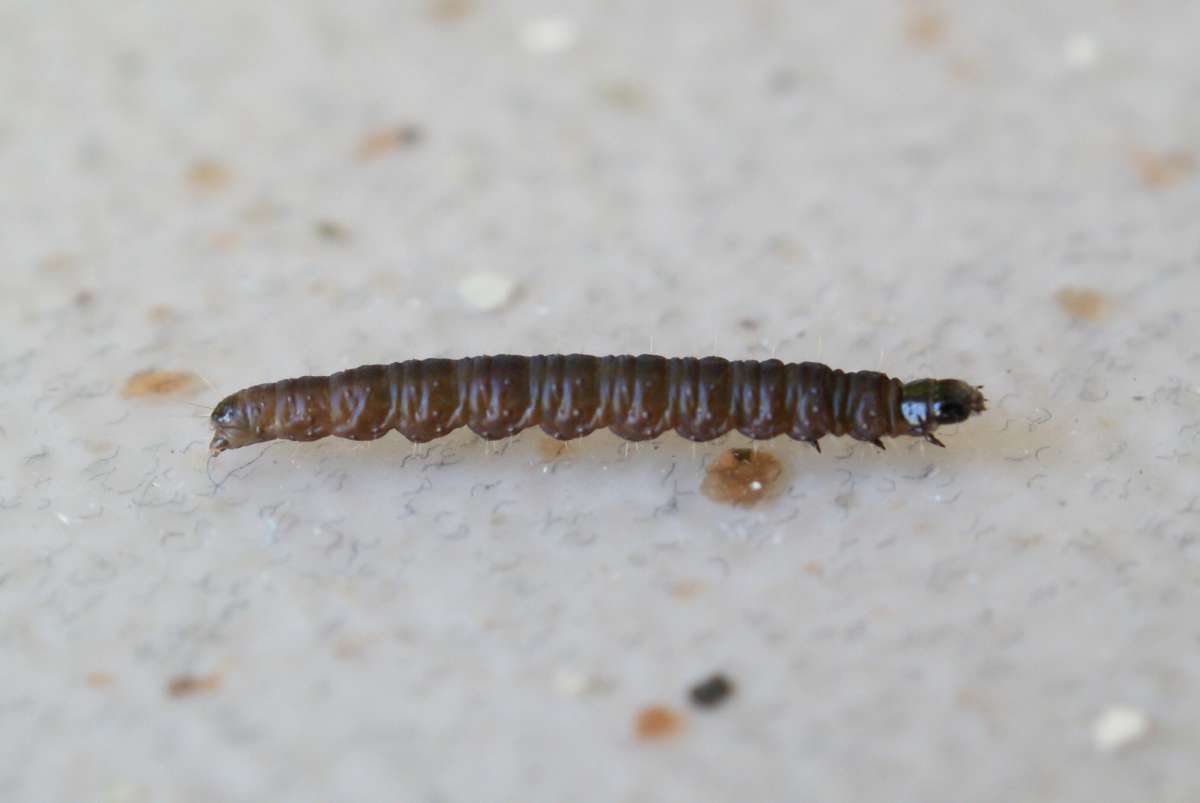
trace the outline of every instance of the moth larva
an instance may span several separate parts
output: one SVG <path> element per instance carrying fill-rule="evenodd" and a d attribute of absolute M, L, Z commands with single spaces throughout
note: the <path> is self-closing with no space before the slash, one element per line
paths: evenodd
<path fill-rule="evenodd" d="M 359 367 L 324 377 L 309 376 L 249 387 L 222 400 L 212 412 L 212 453 L 277 439 L 308 441 L 330 436 L 361 440 L 377 439 L 394 428 L 413 442 L 426 442 L 465 426 L 487 440 L 503 439 L 535 425 L 559 440 L 578 438 L 604 426 L 628 441 L 648 440 L 672 429 L 691 441 L 708 441 L 734 430 L 754 440 L 784 435 L 815 445 L 824 435 L 847 436 L 883 447 L 882 437 L 917 436 L 942 446 L 933 433 L 939 425 L 959 423 L 986 408 L 980 389 L 958 380 L 922 379 L 906 383 L 874 371 L 844 372 L 813 362 L 729 361 L 719 357 L 669 358 L 653 355 L 594 356 L 574 354 L 531 356 L 498 355 L 458 359 L 426 359 Z"/>

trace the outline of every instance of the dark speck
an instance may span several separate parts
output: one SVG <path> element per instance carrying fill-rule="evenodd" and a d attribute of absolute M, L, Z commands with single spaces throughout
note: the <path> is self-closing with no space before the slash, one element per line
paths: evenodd
<path fill-rule="evenodd" d="M 343 242 L 348 239 L 349 233 L 345 226 L 338 222 L 333 220 L 319 220 L 314 227 L 315 233 L 319 238 L 330 241 Z"/>
<path fill-rule="evenodd" d="M 719 673 L 713 675 L 691 688 L 689 695 L 692 702 L 696 705 L 702 707 L 714 707 L 720 704 L 731 695 L 734 689 L 732 682 L 725 676 Z"/>

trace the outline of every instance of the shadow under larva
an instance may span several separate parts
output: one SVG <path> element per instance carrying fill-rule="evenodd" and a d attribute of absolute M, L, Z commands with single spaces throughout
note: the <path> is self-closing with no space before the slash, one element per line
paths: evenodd
<path fill-rule="evenodd" d="M 605 427 L 628 441 L 651 440 L 671 429 L 692 441 L 710 441 L 734 430 L 759 441 L 783 435 L 818 446 L 825 435 L 846 436 L 884 448 L 883 437 L 920 437 L 942 447 L 934 432 L 940 425 L 955 424 L 986 410 L 981 388 L 955 379 L 920 379 L 905 383 L 875 371 L 846 372 L 813 362 L 787 363 L 775 359 L 731 361 L 718 357 L 670 358 L 654 355 L 595 356 L 574 354 L 527 356 L 499 355 L 452 359 L 417 359 L 383 365 L 367 365 L 326 376 L 307 376 L 252 386 L 224 398 L 211 412 L 211 454 L 277 439 L 309 441 L 331 436 L 359 440 L 377 439 L 394 429 L 415 443 L 431 441 L 464 426 L 487 440 L 500 440 L 537 425 L 559 441 L 579 438 Z"/>

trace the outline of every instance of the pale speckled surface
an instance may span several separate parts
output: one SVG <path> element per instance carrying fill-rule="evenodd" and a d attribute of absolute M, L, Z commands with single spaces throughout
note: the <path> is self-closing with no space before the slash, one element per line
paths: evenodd
<path fill-rule="evenodd" d="M 1191 164 L 1200 135 L 1200 5 L 1184 2 L 945 3 L 798 2 L 392 3 L 293 3 L 273 14 L 238 3 L 2 3 L 0 11 L 0 796 L 5 801 L 253 801 L 1200 800 L 1200 316 L 1200 186 Z M 494 351 L 712 352 L 735 357 L 778 355 L 911 375 L 958 375 L 986 384 L 993 409 L 939 449 L 770 445 L 789 470 L 789 488 L 774 504 L 749 512 L 716 505 L 695 492 L 721 444 L 697 449 L 672 436 L 628 455 L 610 435 L 594 436 L 552 462 L 532 432 L 496 455 L 462 432 L 417 458 L 402 438 L 230 452 L 205 472 L 203 405 L 244 384 L 373 361 Z M 198 371 L 216 388 L 156 401 L 121 398 L 126 378 L 149 368 Z M 1106 754 L 1093 745 L 1093 723 L 1113 704 L 1144 712 L 1151 729 L 1130 749 Z M 468 310 L 454 287 L 477 270 L 518 280 L 513 301 L 490 314 Z M 729 705 L 703 714 L 686 707 L 686 686 L 719 667 L 739 685 Z M 677 707 L 686 727 L 660 744 L 633 738 L 635 712 L 653 702 Z M 1097 289 L 1109 302 L 1099 321 L 1072 321 L 1053 298 L 1064 285 Z M 365 137 L 394 124 L 419 126 L 420 141 L 368 160 L 356 154 Z M 557 18 L 560 53 L 529 53 L 523 25 Z M 188 166 L 206 158 L 224 167 L 228 180 L 206 189 L 188 185 Z M 215 688 L 177 699 L 166 692 L 173 678 L 216 674 Z M 344 226 L 343 240 L 317 236 L 319 220 Z M 431 20 L 432 7 L 464 10 L 456 20 Z"/>

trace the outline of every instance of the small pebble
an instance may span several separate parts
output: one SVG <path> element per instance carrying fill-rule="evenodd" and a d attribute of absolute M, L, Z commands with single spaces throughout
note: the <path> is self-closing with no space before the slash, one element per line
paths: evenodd
<path fill-rule="evenodd" d="M 690 698 L 695 705 L 702 707 L 713 707 L 720 704 L 732 694 L 734 688 L 732 682 L 725 676 L 721 674 L 714 674 L 705 680 L 692 687 L 689 693 Z"/>
<path fill-rule="evenodd" d="M 1128 747 L 1143 739 L 1149 731 L 1149 719 L 1141 710 L 1125 705 L 1112 705 L 1105 709 L 1094 721 L 1092 731 L 1093 743 L 1097 750 L 1106 753 L 1112 753 Z"/>
<path fill-rule="evenodd" d="M 516 288 L 516 282 L 508 276 L 489 272 L 479 272 L 467 276 L 460 280 L 457 286 L 458 291 L 466 305 L 478 310 L 489 311 L 501 308 L 510 300 Z"/>

